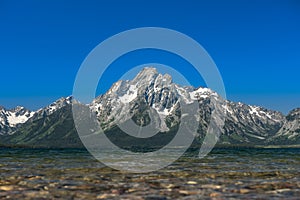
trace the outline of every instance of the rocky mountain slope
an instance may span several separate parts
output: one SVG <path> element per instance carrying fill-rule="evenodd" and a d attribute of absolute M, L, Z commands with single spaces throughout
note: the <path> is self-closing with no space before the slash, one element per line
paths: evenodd
<path fill-rule="evenodd" d="M 126 138 L 122 134 L 122 126 L 127 124 L 127 127 L 134 126 L 142 127 L 152 124 L 154 129 L 161 133 L 170 133 L 169 135 L 163 134 L 157 134 L 168 139 L 180 124 L 181 112 L 181 104 L 191 104 L 196 102 L 198 104 L 197 117 L 198 124 L 197 139 L 200 140 L 204 137 L 213 111 L 218 110 L 223 113 L 226 113 L 225 124 L 221 131 L 219 144 L 228 145 L 245 145 L 249 146 L 258 145 L 281 144 L 299 144 L 300 133 L 300 109 L 296 109 L 292 111 L 286 116 L 277 111 L 273 111 L 257 106 L 252 106 L 241 103 L 237 103 L 225 100 L 215 92 L 207 88 L 197 88 L 181 86 L 172 82 L 172 77 L 167 74 L 163 75 L 158 73 L 155 68 L 144 68 L 134 79 L 125 81 L 121 80 L 117 82 L 104 94 L 96 98 L 88 107 L 96 114 L 102 127 L 108 135 L 113 135 L 112 140 L 117 141 L 121 138 Z M 50 105 L 35 112 L 32 112 L 20 107 L 13 110 L 6 110 L 0 107 L 0 135 L 0 144 L 19 144 L 32 146 L 63 147 L 71 147 L 82 146 L 75 129 L 72 117 L 71 105 L 73 100 L 72 97 L 66 97 L 58 100 Z"/>
<path fill-rule="evenodd" d="M 279 144 L 289 144 L 291 143 L 296 144 L 300 144 L 300 136 L 299 138 L 300 132 L 300 108 L 299 108 L 292 110 L 285 118 L 284 124 L 276 134 L 268 140 L 268 143 Z"/>

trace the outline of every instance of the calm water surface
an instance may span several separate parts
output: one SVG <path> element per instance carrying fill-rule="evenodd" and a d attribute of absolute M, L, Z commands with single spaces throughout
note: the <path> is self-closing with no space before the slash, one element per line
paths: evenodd
<path fill-rule="evenodd" d="M 0 152 L 0 199 L 145 199 L 149 200 L 158 199 L 252 199 L 300 199 L 300 149 L 214 149 L 205 159 L 200 159 L 188 154 L 170 166 L 155 172 L 143 174 L 128 174 L 108 168 L 96 160 L 86 151 L 73 149 L 63 150 L 17 149 L 10 149 L 2 148 Z"/>

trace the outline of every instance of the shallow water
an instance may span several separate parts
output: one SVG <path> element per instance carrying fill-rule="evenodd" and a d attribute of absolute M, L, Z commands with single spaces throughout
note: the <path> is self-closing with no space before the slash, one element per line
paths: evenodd
<path fill-rule="evenodd" d="M 215 149 L 202 160 L 190 154 L 186 155 L 168 167 L 154 172 L 141 174 L 133 174 L 117 171 L 104 166 L 84 150 L 73 149 L 59 150 L 24 149 L 8 149 L 2 148 L 0 152 L 0 199 L 149 199 L 198 199 L 213 198 L 217 199 L 242 198 L 248 199 L 252 198 L 265 199 L 300 199 L 300 149 Z"/>

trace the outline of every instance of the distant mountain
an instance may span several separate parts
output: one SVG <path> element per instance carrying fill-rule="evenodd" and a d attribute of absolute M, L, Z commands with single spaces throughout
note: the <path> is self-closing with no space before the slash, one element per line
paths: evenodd
<path fill-rule="evenodd" d="M 75 129 L 73 120 L 71 103 L 72 99 L 70 96 L 66 98 L 61 98 L 55 102 L 46 107 L 35 112 L 32 117 L 28 119 L 25 123 L 19 124 L 18 128 L 8 134 L 0 136 L 0 144 L 9 146 L 13 145 L 17 145 L 31 147 L 53 147 L 62 148 L 83 147 L 79 137 Z"/>
<path fill-rule="evenodd" d="M 116 126 L 127 123 L 131 118 L 138 126 L 145 126 L 149 124 L 153 121 L 157 130 L 161 133 L 151 139 L 155 142 L 167 143 L 172 137 L 179 125 L 181 116 L 180 101 L 190 105 L 194 101 L 199 103 L 198 115 L 197 119 L 199 124 L 197 135 L 197 140 L 200 141 L 205 136 L 212 112 L 218 105 L 220 110 L 227 114 L 218 145 L 243 145 L 248 146 L 261 145 L 300 144 L 300 109 L 295 109 L 285 116 L 279 112 L 270 110 L 257 106 L 252 106 L 241 103 L 237 103 L 225 100 L 215 92 L 207 88 L 197 88 L 181 86 L 172 82 L 172 77 L 167 74 L 163 75 L 158 73 L 155 68 L 144 68 L 134 79 L 125 81 L 121 80 L 117 82 L 104 94 L 99 96 L 88 106 L 91 111 L 95 113 L 102 127 L 111 140 L 117 143 L 121 140 L 125 140 L 128 147 L 132 144 L 125 134 Z M 72 97 L 66 97 L 58 100 L 50 105 L 35 112 L 29 111 L 22 107 L 11 110 L 0 109 L 0 144 L 5 145 L 18 145 L 48 147 L 83 147 L 74 127 L 71 106 L 73 100 Z"/>

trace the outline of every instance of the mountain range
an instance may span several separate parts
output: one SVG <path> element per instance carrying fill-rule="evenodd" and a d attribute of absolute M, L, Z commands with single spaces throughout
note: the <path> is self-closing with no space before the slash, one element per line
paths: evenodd
<path fill-rule="evenodd" d="M 293 110 L 286 116 L 279 112 L 266 109 L 262 107 L 233 102 L 224 99 L 211 89 L 202 87 L 182 86 L 172 82 L 172 77 L 167 74 L 159 74 L 155 68 L 148 67 L 141 70 L 133 80 L 121 80 L 113 84 L 107 92 L 95 98 L 87 107 L 97 116 L 98 121 L 105 133 L 113 143 L 122 143 L 123 145 L 132 147 L 137 142 L 124 133 L 118 126 L 132 120 L 137 126 L 144 127 L 155 121 L 155 128 L 160 133 L 148 139 L 142 138 L 142 144 L 162 146 L 172 139 L 181 121 L 181 100 L 186 104 L 198 102 L 197 120 L 199 125 L 196 135 L 195 144 L 199 144 L 204 137 L 211 119 L 211 114 L 218 105 L 223 105 L 218 109 L 226 113 L 224 126 L 220 127 L 221 134 L 217 145 L 234 146 L 259 146 L 282 145 L 300 145 L 300 108 Z M 19 106 L 10 110 L 0 107 L 0 146 L 51 147 L 67 148 L 83 146 L 75 128 L 72 113 L 72 103 L 77 102 L 70 96 L 65 98 L 61 98 L 44 108 L 34 111 Z"/>

